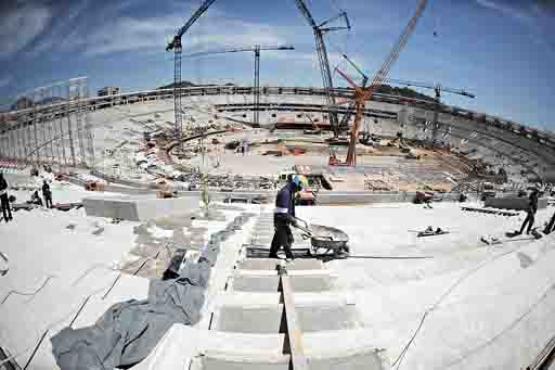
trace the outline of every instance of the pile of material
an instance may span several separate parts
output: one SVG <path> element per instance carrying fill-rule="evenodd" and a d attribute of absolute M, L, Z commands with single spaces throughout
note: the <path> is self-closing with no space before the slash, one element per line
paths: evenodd
<path fill-rule="evenodd" d="M 93 326 L 77 329 L 67 327 L 51 338 L 54 356 L 60 369 L 92 368 L 105 368 L 128 367 L 138 363 L 146 357 L 171 326 L 176 323 L 192 325 L 200 321 L 200 311 L 204 303 L 204 291 L 208 285 L 211 267 L 215 264 L 221 243 L 248 221 L 252 214 L 245 213 L 236 217 L 225 229 L 211 235 L 209 242 L 196 263 L 188 261 L 179 269 L 177 277 L 164 280 L 154 280 L 150 282 L 148 298 L 144 300 L 131 300 L 113 305 Z"/>

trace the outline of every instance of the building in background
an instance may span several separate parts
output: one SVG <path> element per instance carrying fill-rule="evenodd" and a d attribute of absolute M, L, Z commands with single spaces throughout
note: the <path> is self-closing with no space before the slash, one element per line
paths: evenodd
<path fill-rule="evenodd" d="M 115 95 L 119 94 L 120 90 L 119 87 L 108 86 L 100 89 L 97 93 L 98 96 L 104 96 Z"/>

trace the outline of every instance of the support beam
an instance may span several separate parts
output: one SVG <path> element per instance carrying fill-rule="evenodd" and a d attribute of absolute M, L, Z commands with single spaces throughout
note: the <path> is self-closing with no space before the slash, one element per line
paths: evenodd
<path fill-rule="evenodd" d="M 284 266 L 278 266 L 278 272 L 280 277 L 281 293 L 281 298 L 283 302 L 287 328 L 286 339 L 288 342 L 291 359 L 290 369 L 295 370 L 308 370 L 308 360 L 304 353 L 304 350 L 302 340 L 302 334 L 294 302 L 290 279 Z"/>
<path fill-rule="evenodd" d="M 255 88 L 254 95 L 254 124 L 257 128 L 259 125 L 259 114 L 260 92 L 260 87 L 259 83 L 260 81 L 259 77 L 260 61 L 260 46 L 256 45 L 254 49 L 255 58 L 254 73 L 254 90 Z"/>

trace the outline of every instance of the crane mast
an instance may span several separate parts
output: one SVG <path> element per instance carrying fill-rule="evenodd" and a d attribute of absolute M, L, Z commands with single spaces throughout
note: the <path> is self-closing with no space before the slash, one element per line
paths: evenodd
<path fill-rule="evenodd" d="M 346 12 L 342 12 L 335 16 L 317 25 L 304 0 L 296 0 L 297 7 L 306 20 L 313 31 L 320 70 L 321 72 L 322 81 L 326 96 L 326 102 L 329 107 L 335 107 L 335 98 L 333 94 L 333 84 L 328 55 L 324 39 L 324 33 L 339 30 L 350 30 L 350 24 Z M 330 111 L 329 117 L 331 126 L 335 137 L 339 135 L 340 129 L 337 114 L 336 112 Z M 346 26 L 326 26 L 330 23 L 340 18 L 344 20 Z"/>
<path fill-rule="evenodd" d="M 179 147 L 182 148 L 182 122 L 181 99 L 180 86 L 181 88 L 181 81 L 182 45 L 181 38 L 187 31 L 210 6 L 216 0 L 205 0 L 201 5 L 183 26 L 178 31 L 170 43 L 166 47 L 166 51 L 174 50 L 174 82 L 173 89 L 175 125 L 176 137 L 179 143 Z"/>

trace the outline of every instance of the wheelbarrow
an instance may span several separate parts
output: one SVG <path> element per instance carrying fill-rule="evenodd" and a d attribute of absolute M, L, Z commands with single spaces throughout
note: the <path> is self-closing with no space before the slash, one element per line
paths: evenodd
<path fill-rule="evenodd" d="M 314 256 L 330 255 L 337 258 L 346 258 L 349 254 L 349 249 L 348 244 L 349 238 L 347 234 L 341 230 L 332 227 L 321 225 L 310 225 L 305 221 L 299 218 L 295 217 L 294 218 L 297 222 L 292 225 L 303 232 L 302 236 L 305 240 L 310 238 L 311 244 L 310 254 Z"/>

